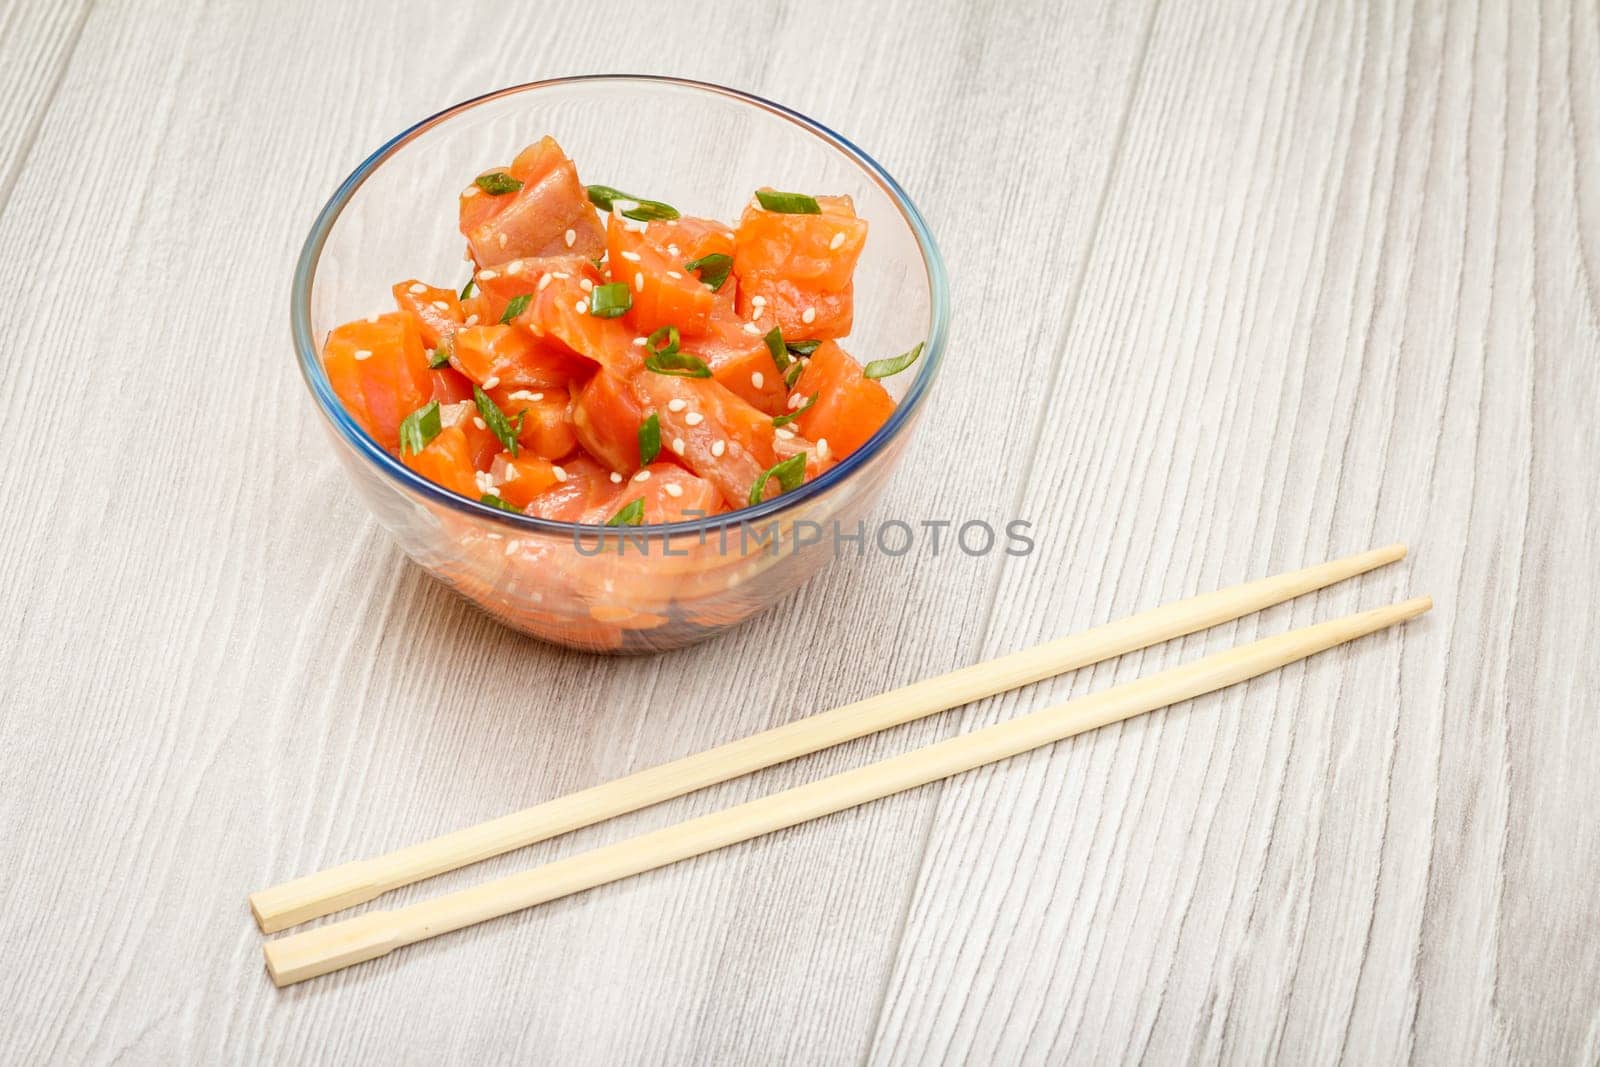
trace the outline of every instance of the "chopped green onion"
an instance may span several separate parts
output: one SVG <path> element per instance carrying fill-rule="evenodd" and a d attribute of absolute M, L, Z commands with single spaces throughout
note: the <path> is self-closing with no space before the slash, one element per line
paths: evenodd
<path fill-rule="evenodd" d="M 696 272 L 702 282 L 716 292 L 726 283 L 732 266 L 732 256 L 722 253 L 712 253 L 684 263 L 685 270 Z"/>
<path fill-rule="evenodd" d="M 602 318 L 614 318 L 620 316 L 631 308 L 631 296 L 630 287 L 625 283 L 611 283 L 595 286 L 590 295 L 590 315 Z"/>
<path fill-rule="evenodd" d="M 503 171 L 496 171 L 476 177 L 474 183 L 482 190 L 492 196 L 500 196 L 515 192 L 523 188 L 524 183 Z"/>
<path fill-rule="evenodd" d="M 606 526 L 637 526 L 642 524 L 643 518 L 643 498 L 637 498 L 626 505 L 605 522 Z"/>
<path fill-rule="evenodd" d="M 780 326 L 775 326 L 762 338 L 780 374 L 787 372 L 790 365 L 788 350 L 783 340 Z"/>
<path fill-rule="evenodd" d="M 403 420 L 399 428 L 400 445 L 402 454 L 419 454 L 432 439 L 440 433 L 442 428 L 439 402 L 435 400 L 414 411 Z"/>
<path fill-rule="evenodd" d="M 479 502 L 497 509 L 513 513 L 522 514 L 522 510 L 507 502 L 498 495 L 485 493 L 480 495 Z"/>
<path fill-rule="evenodd" d="M 792 389 L 801 375 L 806 365 L 805 363 L 799 360 L 794 360 L 784 378 L 786 388 Z"/>
<path fill-rule="evenodd" d="M 791 354 L 797 356 L 810 356 L 820 344 L 820 340 L 807 340 L 805 341 L 789 342 L 785 345 Z"/>
<path fill-rule="evenodd" d="M 806 462 L 806 452 L 800 452 L 770 468 L 757 478 L 749 494 L 748 503 L 753 506 L 762 502 L 763 492 L 769 479 L 776 477 L 779 482 L 781 491 L 786 492 L 794 489 L 804 482 Z"/>
<path fill-rule="evenodd" d="M 472 275 L 463 286 L 460 291 L 458 299 L 463 301 L 469 298 L 475 290 L 476 286 L 476 276 Z"/>
<path fill-rule="evenodd" d="M 813 393 L 807 401 L 801 406 L 784 415 L 772 418 L 772 425 L 776 428 L 788 425 L 813 407 L 818 399 L 820 393 Z"/>
<path fill-rule="evenodd" d="M 919 342 L 913 349 L 898 356 L 869 362 L 863 369 L 863 377 L 870 379 L 878 379 L 894 375 L 908 368 L 920 357 L 924 344 Z"/>
<path fill-rule="evenodd" d="M 532 298 L 532 294 L 522 294 L 511 299 L 499 320 L 499 324 L 507 324 L 520 315 L 525 311 Z"/>
<path fill-rule="evenodd" d="M 646 369 L 655 373 L 673 376 L 701 378 L 712 378 L 712 372 L 702 359 L 696 356 L 674 350 L 659 352 L 646 358 L 644 365 Z"/>
<path fill-rule="evenodd" d="M 519 411 L 514 420 L 509 419 L 479 385 L 474 384 L 473 389 L 474 399 L 478 410 L 485 423 L 514 459 L 517 455 L 518 449 L 517 436 L 527 411 Z"/>
<path fill-rule="evenodd" d="M 444 337 L 440 342 L 428 355 L 428 361 L 430 369 L 439 369 L 449 365 L 452 343 L 452 337 Z"/>
<path fill-rule="evenodd" d="M 611 212 L 619 200 L 634 205 L 621 211 L 622 217 L 644 222 L 670 220 L 680 218 L 679 212 L 671 206 L 661 202 L 639 198 L 614 188 L 601 185 L 588 185 L 586 189 L 589 200 L 602 211 Z"/>
<path fill-rule="evenodd" d="M 637 436 L 641 466 L 647 466 L 655 460 L 660 452 L 661 445 L 659 417 L 653 411 L 638 429 Z"/>
<path fill-rule="evenodd" d="M 669 355 L 678 352 L 680 343 L 680 334 L 675 326 L 667 325 L 659 328 L 647 336 L 647 345 L 652 353 L 657 354 Z"/>
<path fill-rule="evenodd" d="M 762 207 L 770 211 L 792 214 L 821 214 L 821 208 L 815 198 L 805 194 L 786 192 L 758 190 L 756 196 Z"/>

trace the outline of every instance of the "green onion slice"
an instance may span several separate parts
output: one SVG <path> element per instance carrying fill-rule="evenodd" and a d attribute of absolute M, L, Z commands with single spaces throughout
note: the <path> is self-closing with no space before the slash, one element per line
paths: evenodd
<path fill-rule="evenodd" d="M 498 495 L 485 493 L 480 495 L 479 502 L 497 509 L 513 513 L 522 514 L 522 510 L 509 503 Z"/>
<path fill-rule="evenodd" d="M 458 299 L 463 301 L 469 298 L 474 292 L 476 288 L 476 279 L 475 275 L 468 279 L 461 289 L 459 295 Z"/>
<path fill-rule="evenodd" d="M 657 458 L 661 448 L 660 425 L 657 413 L 652 412 L 639 428 L 637 434 L 640 462 L 641 466 L 647 466 Z"/>
<path fill-rule="evenodd" d="M 646 369 L 655 373 L 673 376 L 699 378 L 712 378 L 712 372 L 703 360 L 696 356 L 674 350 L 656 353 L 646 358 L 644 365 Z"/>
<path fill-rule="evenodd" d="M 821 214 L 820 206 L 814 197 L 804 194 L 788 192 L 758 190 L 756 196 L 762 207 L 773 212 L 792 214 Z"/>
<path fill-rule="evenodd" d="M 622 508 L 606 521 L 605 526 L 637 526 L 643 523 L 643 498 L 636 498 Z"/>
<path fill-rule="evenodd" d="M 800 452 L 770 468 L 758 477 L 751 489 L 748 501 L 752 507 L 762 502 L 763 492 L 769 479 L 777 477 L 782 492 L 791 491 L 803 483 L 807 456 L 805 452 Z"/>
<path fill-rule="evenodd" d="M 511 299 L 499 320 L 499 324 L 507 324 L 520 315 L 525 311 L 532 298 L 532 294 L 522 294 Z"/>
<path fill-rule="evenodd" d="M 414 411 L 403 420 L 399 429 L 401 453 L 414 455 L 420 453 L 432 439 L 440 433 L 442 428 L 441 424 L 440 405 L 436 400 Z"/>
<path fill-rule="evenodd" d="M 513 193 L 523 188 L 524 183 L 503 171 L 495 171 L 477 177 L 473 182 L 482 190 L 492 196 L 499 196 Z"/>
<path fill-rule="evenodd" d="M 772 425 L 776 428 L 783 427 L 794 421 L 816 404 L 820 393 L 813 393 L 805 403 L 798 408 L 784 415 L 772 418 Z"/>
<path fill-rule="evenodd" d="M 614 318 L 622 315 L 631 308 L 631 288 L 625 283 L 611 283 L 595 286 L 590 295 L 589 309 L 592 316 L 603 318 Z"/>
<path fill-rule="evenodd" d="M 781 334 L 780 326 L 774 326 L 764 337 L 763 339 L 780 374 L 787 372 L 790 366 L 790 360 L 788 351 Z"/>
<path fill-rule="evenodd" d="M 518 449 L 517 435 L 527 411 L 519 411 L 515 419 L 509 419 L 479 385 L 474 384 L 473 389 L 475 403 L 480 414 L 487 426 L 514 459 L 517 455 Z"/>
<path fill-rule="evenodd" d="M 652 354 L 665 355 L 675 354 L 679 349 L 681 336 L 675 326 L 668 325 L 659 328 L 647 336 L 647 345 Z"/>
<path fill-rule="evenodd" d="M 712 253 L 684 263 L 685 270 L 697 273 L 702 282 L 716 292 L 725 284 L 731 271 L 732 256 L 722 253 Z"/>
<path fill-rule="evenodd" d="M 924 343 L 918 343 L 914 348 L 898 356 L 869 362 L 863 369 L 863 377 L 870 379 L 878 379 L 894 375 L 906 369 L 916 362 L 924 348 Z"/>
<path fill-rule="evenodd" d="M 442 338 L 438 346 L 428 354 L 428 361 L 430 369 L 438 369 L 448 366 L 451 354 L 452 338 L 448 336 Z"/>
<path fill-rule="evenodd" d="M 670 205 L 661 202 L 640 198 L 611 187 L 600 185 L 588 185 L 586 191 L 590 202 L 603 211 L 611 212 L 619 201 L 633 206 L 624 208 L 620 213 L 626 218 L 643 222 L 679 219 L 680 213 Z"/>
<path fill-rule="evenodd" d="M 804 370 L 806 364 L 796 359 L 791 365 L 784 377 L 786 388 L 793 389 L 798 379 Z"/>
<path fill-rule="evenodd" d="M 820 344 L 820 340 L 804 340 L 806 341 L 787 342 L 786 347 L 791 354 L 797 356 L 810 356 Z"/>

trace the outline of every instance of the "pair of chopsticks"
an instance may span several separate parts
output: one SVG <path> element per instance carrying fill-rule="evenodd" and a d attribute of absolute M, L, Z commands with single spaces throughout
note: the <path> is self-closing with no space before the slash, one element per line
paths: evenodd
<path fill-rule="evenodd" d="M 1431 598 L 1421 597 L 1255 641 L 1181 666 L 871 764 L 486 883 L 394 910 L 375 911 L 265 943 L 266 967 L 280 988 L 380 956 L 407 945 L 814 819 L 1010 757 L 1077 734 L 1232 685 L 1422 614 L 1432 607 Z M 249 905 L 266 934 L 373 899 L 399 887 L 888 728 L 1242 617 L 1403 558 L 1407 547 L 1397 544 L 1311 567 L 1197 596 L 840 707 L 374 858 L 351 862 L 252 894 Z"/>

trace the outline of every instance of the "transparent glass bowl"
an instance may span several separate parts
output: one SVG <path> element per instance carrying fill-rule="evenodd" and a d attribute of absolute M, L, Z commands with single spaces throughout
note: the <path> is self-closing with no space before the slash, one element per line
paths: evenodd
<path fill-rule="evenodd" d="M 901 187 L 878 164 L 839 135 L 781 106 L 720 86 L 656 77 L 598 76 L 535 82 L 480 97 L 433 116 L 384 144 L 344 181 L 316 219 L 297 266 L 292 293 L 292 327 L 300 368 L 359 495 L 411 559 L 509 626 L 557 644 L 594 651 L 641 652 L 684 646 L 732 627 L 798 588 L 838 554 L 871 551 L 873 532 L 865 517 L 900 458 L 945 351 L 948 297 L 943 263 L 924 221 Z M 455 495 L 417 476 L 375 442 L 346 414 L 320 363 L 320 346 L 333 326 L 390 308 L 390 284 L 410 276 L 457 285 L 468 276 L 454 206 L 464 182 L 545 134 L 554 136 L 578 165 L 581 178 L 671 203 L 685 214 L 736 220 L 752 189 L 762 186 L 849 196 L 871 229 L 856 273 L 854 329 L 841 343 L 863 363 L 926 344 L 917 366 L 882 382 L 898 400 L 896 413 L 866 444 L 816 480 L 751 508 L 702 520 L 618 531 L 514 515 Z"/>

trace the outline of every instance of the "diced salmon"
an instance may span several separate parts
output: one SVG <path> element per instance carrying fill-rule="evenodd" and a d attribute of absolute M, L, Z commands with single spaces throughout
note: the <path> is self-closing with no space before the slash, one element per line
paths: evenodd
<path fill-rule="evenodd" d="M 576 438 L 568 417 L 569 393 L 563 388 L 549 387 L 537 390 L 500 385 L 485 391 L 507 417 L 515 420 L 520 413 L 522 419 L 517 437 L 520 445 L 537 456 L 547 460 L 559 460 L 571 454 L 576 445 Z"/>
<path fill-rule="evenodd" d="M 464 189 L 461 199 L 460 225 L 478 267 L 492 267 L 512 259 L 570 254 L 597 258 L 605 248 L 604 232 L 574 166 L 554 140 L 547 136 L 519 153 L 509 169 L 510 176 L 523 184 L 518 190 L 495 197 L 475 184 Z"/>
<path fill-rule="evenodd" d="M 853 272 L 866 239 L 867 223 L 856 217 L 850 197 L 816 197 L 822 214 L 791 214 L 769 211 L 752 201 L 744 212 L 735 237 L 734 269 L 738 277 L 738 311 L 745 319 L 758 310 L 757 321 L 765 330 L 775 323 L 790 340 L 838 338 L 850 332 L 853 314 Z"/>
<path fill-rule="evenodd" d="M 467 447 L 468 460 L 476 471 L 488 470 L 495 456 L 505 446 L 488 426 L 472 399 L 447 406 L 441 406 L 441 425 L 447 427 L 457 427 L 462 431 Z"/>
<path fill-rule="evenodd" d="M 451 364 L 469 378 L 481 384 L 487 381 L 513 388 L 539 389 L 566 387 L 571 381 L 588 373 L 588 367 L 561 346 L 542 343 L 524 330 L 510 324 L 464 327 L 455 333 L 451 347 Z"/>
<path fill-rule="evenodd" d="M 557 342 L 567 350 L 625 377 L 642 367 L 645 356 L 644 346 L 633 344 L 637 333 L 621 318 L 602 318 L 589 314 L 589 300 L 593 286 L 604 281 L 592 264 L 585 264 L 578 272 L 564 271 L 550 274 L 549 283 L 536 287 L 532 299 L 514 322 L 536 339 Z"/>
<path fill-rule="evenodd" d="M 667 223 L 652 223 L 645 227 L 614 214 L 607 221 L 607 257 L 612 280 L 630 286 L 631 306 L 625 317 L 635 333 L 648 334 L 667 325 L 676 326 L 684 336 L 693 336 L 704 332 L 715 303 L 712 291 L 700 281 L 697 273 L 684 269 L 687 258 L 669 251 L 669 242 L 660 236 L 666 229 Z"/>
<path fill-rule="evenodd" d="M 864 377 L 861 366 L 833 341 L 824 341 L 813 353 L 795 384 L 793 395 L 806 398 L 816 394 L 817 402 L 797 418 L 794 426 L 806 437 L 817 442 L 819 449 L 825 439 L 829 456 L 836 460 L 844 458 L 863 444 L 888 420 L 895 408 L 894 400 L 879 382 Z"/>
<path fill-rule="evenodd" d="M 442 406 L 473 399 L 472 384 L 471 380 L 451 366 L 448 365 L 430 370 L 432 382 L 432 399 L 437 400 Z"/>
<path fill-rule="evenodd" d="M 402 310 L 409 311 L 417 317 L 424 346 L 429 349 L 435 348 L 463 322 L 464 317 L 458 295 L 454 290 L 432 287 L 413 278 L 396 284 L 391 288 L 397 304 Z"/>
<path fill-rule="evenodd" d="M 519 509 L 523 509 L 543 492 L 559 484 L 552 464 L 546 459 L 522 451 L 514 458 L 502 451 L 496 455 L 489 469 L 499 495 L 506 502 Z"/>
<path fill-rule="evenodd" d="M 582 457 L 556 466 L 558 482 L 531 500 L 525 508 L 528 514 L 557 521 L 598 524 L 606 521 L 615 511 L 608 509 L 619 487 L 610 480 L 611 472 L 592 459 Z"/>
<path fill-rule="evenodd" d="M 713 372 L 714 379 L 753 406 L 770 415 L 781 415 L 785 409 L 787 393 L 783 378 L 761 333 L 752 333 L 730 310 L 719 309 L 711 316 L 708 333 L 688 343 L 694 355 L 699 356 Z"/>
<path fill-rule="evenodd" d="M 593 262 L 583 256 L 550 256 L 552 257 L 514 259 L 495 267 L 482 269 L 474 276 L 485 310 L 480 321 L 488 323 L 499 322 L 511 301 L 518 296 L 532 296 L 544 275 L 552 273 L 562 273 L 592 277 Z"/>
<path fill-rule="evenodd" d="M 341 325 L 331 331 L 324 347 L 323 362 L 331 384 L 352 417 L 383 447 L 392 450 L 398 447 L 400 422 L 432 397 L 433 386 L 417 320 L 409 311 L 399 311 Z"/>
<path fill-rule="evenodd" d="M 571 410 L 571 423 L 578 440 L 586 451 L 611 469 L 630 475 L 639 465 L 638 431 L 647 416 L 628 380 L 601 369 L 575 396 Z"/>
<path fill-rule="evenodd" d="M 716 486 L 672 462 L 658 461 L 637 472 L 621 487 L 617 495 L 617 505 L 619 509 L 636 499 L 643 501 L 643 523 L 647 525 L 667 523 L 702 518 L 725 510 L 722 497 Z"/>
<path fill-rule="evenodd" d="M 476 472 L 467 438 L 461 425 L 444 427 L 419 453 L 400 455 L 404 464 L 430 481 L 467 498 L 476 500 L 479 495 L 476 480 Z"/>

